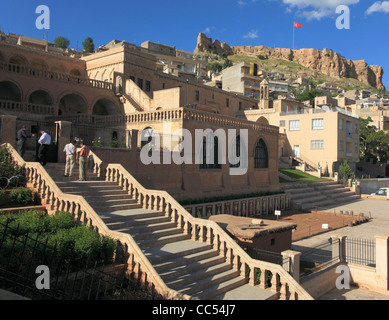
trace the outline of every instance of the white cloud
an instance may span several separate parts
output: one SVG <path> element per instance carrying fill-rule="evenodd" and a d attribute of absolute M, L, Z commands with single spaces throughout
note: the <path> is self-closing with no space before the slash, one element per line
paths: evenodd
<path fill-rule="evenodd" d="M 239 0 L 237 3 L 238 5 L 243 6 L 247 4 L 245 1 L 241 0 Z"/>
<path fill-rule="evenodd" d="M 297 14 L 304 17 L 308 20 L 314 19 L 319 20 L 325 17 L 327 17 L 335 13 L 336 8 L 341 5 L 347 5 L 345 6 L 356 4 L 360 2 L 360 0 L 282 0 L 283 3 L 288 6 L 289 9 L 297 9 Z"/>
<path fill-rule="evenodd" d="M 253 39 L 258 38 L 258 31 L 256 30 L 250 30 L 248 33 L 243 36 L 243 38 L 248 38 Z"/>
<path fill-rule="evenodd" d="M 372 14 L 376 12 L 380 12 L 389 13 L 389 1 L 377 1 L 367 9 L 366 14 Z"/>

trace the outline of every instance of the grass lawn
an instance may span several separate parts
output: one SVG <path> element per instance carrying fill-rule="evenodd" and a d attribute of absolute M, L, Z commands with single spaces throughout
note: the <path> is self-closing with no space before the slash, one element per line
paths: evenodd
<path fill-rule="evenodd" d="M 280 172 L 288 176 L 296 181 L 323 181 L 328 180 L 330 179 L 323 178 L 319 178 L 311 175 L 307 173 L 297 169 L 279 169 Z M 280 181 L 281 183 L 286 182 L 290 182 L 280 178 Z"/>

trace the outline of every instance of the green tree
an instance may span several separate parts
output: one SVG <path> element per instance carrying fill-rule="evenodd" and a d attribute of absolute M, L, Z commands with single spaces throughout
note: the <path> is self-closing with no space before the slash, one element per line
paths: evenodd
<path fill-rule="evenodd" d="M 87 37 L 83 43 L 84 52 L 89 53 L 93 53 L 95 48 L 93 40 L 91 37 Z"/>
<path fill-rule="evenodd" d="M 339 173 L 342 177 L 343 181 L 343 184 L 346 185 L 347 179 L 348 179 L 354 175 L 353 171 L 352 170 L 349 165 L 347 160 L 345 160 L 343 164 L 339 167 Z"/>
<path fill-rule="evenodd" d="M 379 130 L 373 125 L 371 125 L 372 120 L 369 116 L 367 119 L 360 118 L 360 157 L 362 160 L 382 163 L 386 163 L 389 159 L 389 134 L 385 131 Z"/>
<path fill-rule="evenodd" d="M 217 62 L 212 62 L 208 64 L 208 70 L 212 71 L 219 72 L 223 69 L 223 65 L 221 63 Z"/>
<path fill-rule="evenodd" d="M 68 47 L 70 43 L 69 39 L 68 39 L 64 37 L 60 36 L 56 38 L 55 38 L 54 42 L 55 46 L 59 48 L 64 49 L 68 48 Z"/>

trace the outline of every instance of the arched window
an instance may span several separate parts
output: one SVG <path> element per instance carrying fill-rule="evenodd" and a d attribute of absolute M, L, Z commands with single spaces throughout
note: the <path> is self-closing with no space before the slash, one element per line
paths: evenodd
<path fill-rule="evenodd" d="M 231 146 L 232 148 L 230 155 L 230 167 L 233 168 L 238 168 L 240 167 L 241 145 L 241 140 L 239 135 L 238 135 Z"/>
<path fill-rule="evenodd" d="M 268 155 L 267 148 L 265 143 L 261 138 L 256 145 L 255 149 L 254 162 L 254 167 L 257 168 L 268 168 Z"/>
<path fill-rule="evenodd" d="M 210 134 L 203 138 L 202 153 L 202 163 L 200 163 L 200 169 L 221 169 L 221 163 L 219 163 L 219 150 L 218 137 L 211 134 Z"/>

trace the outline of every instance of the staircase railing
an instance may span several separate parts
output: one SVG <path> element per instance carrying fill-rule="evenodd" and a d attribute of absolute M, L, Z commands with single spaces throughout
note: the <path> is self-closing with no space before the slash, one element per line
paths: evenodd
<path fill-rule="evenodd" d="M 13 158 L 18 165 L 24 165 L 26 169 L 26 175 L 28 186 L 39 194 L 43 203 L 49 212 L 66 211 L 70 213 L 79 221 L 91 227 L 100 234 L 105 235 L 117 240 L 123 246 L 125 253 L 128 257 L 128 272 L 133 274 L 152 289 L 169 299 L 188 300 L 192 298 L 187 295 L 183 295 L 176 291 L 168 288 L 142 251 L 134 240 L 131 235 L 110 230 L 86 200 L 82 196 L 67 194 L 62 192 L 41 164 L 36 162 L 25 162 L 10 144 L 2 144 L 10 150 Z M 103 174 L 103 163 L 99 158 L 94 155 L 94 163 L 93 170 L 99 174 Z"/>
<path fill-rule="evenodd" d="M 281 299 L 292 299 L 313 300 L 309 293 L 285 270 L 279 265 L 253 259 L 214 221 L 196 218 L 189 214 L 171 195 L 164 191 L 145 189 L 121 164 L 108 164 L 106 167 L 106 181 L 116 182 L 146 209 L 164 211 L 166 215 L 189 235 L 191 235 L 192 240 L 204 242 L 213 246 L 228 262 L 232 264 L 234 269 L 240 271 L 240 275 L 249 278 L 249 283 L 254 286 L 257 285 L 263 289 L 270 287 L 277 295 Z"/>
<path fill-rule="evenodd" d="M 186 211 L 174 198 L 164 191 L 145 189 L 121 164 L 110 164 L 106 165 L 92 152 L 94 162 L 93 169 L 99 177 L 105 174 L 106 181 L 116 182 L 145 209 L 149 209 L 162 211 L 186 233 L 191 236 L 192 240 L 204 242 L 211 245 L 244 277 L 248 277 L 249 283 L 253 286 L 257 285 L 262 289 L 270 288 L 280 299 L 300 300 L 313 300 L 312 296 L 286 271 L 281 266 L 258 260 L 252 259 L 218 224 L 213 221 L 195 218 Z M 139 278 L 165 297 L 176 299 L 190 299 L 190 296 L 181 294 L 167 286 L 134 240 L 130 235 L 110 230 L 86 200 L 81 196 L 66 194 L 62 192 L 44 168 L 37 162 L 25 162 L 11 145 L 6 144 L 11 151 L 13 157 L 19 165 L 25 165 L 27 173 L 27 180 L 29 184 L 41 197 L 43 203 L 52 211 L 67 211 L 73 214 L 77 220 L 92 227 L 98 232 L 118 240 L 123 246 L 128 256 L 129 272 L 133 272 Z"/>

